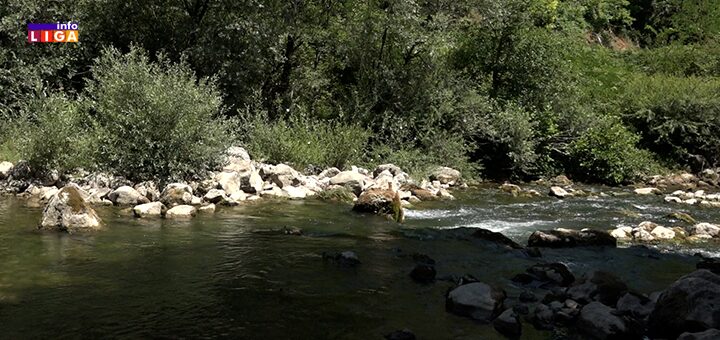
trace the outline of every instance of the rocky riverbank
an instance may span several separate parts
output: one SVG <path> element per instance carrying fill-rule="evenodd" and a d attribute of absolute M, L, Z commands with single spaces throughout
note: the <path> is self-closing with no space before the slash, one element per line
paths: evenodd
<path fill-rule="evenodd" d="M 223 167 L 214 171 L 209 171 L 195 181 L 168 183 L 160 191 L 160 183 L 151 181 L 133 183 L 121 177 L 103 173 L 87 173 L 80 171 L 74 174 L 64 175 L 52 172 L 40 178 L 34 178 L 32 170 L 24 161 L 14 165 L 8 162 L 0 163 L 0 190 L 26 198 L 30 204 L 45 205 L 44 218 L 39 228 L 72 232 L 102 228 L 102 224 L 91 206 L 117 206 L 131 209 L 135 217 L 142 218 L 156 217 L 185 219 L 194 217 L 199 213 L 213 213 L 218 205 L 230 207 L 261 199 L 302 199 L 314 197 L 347 201 L 352 204 L 355 211 L 382 215 L 399 222 L 403 221 L 403 209 L 422 201 L 455 199 L 448 189 L 455 187 L 466 187 L 459 170 L 439 166 L 427 179 L 416 181 L 400 168 L 392 164 L 382 164 L 371 170 L 353 166 L 348 170 L 342 171 L 336 168 L 328 168 L 315 175 L 306 175 L 285 164 L 268 164 L 251 160 L 244 148 L 232 147 L 226 151 Z"/>

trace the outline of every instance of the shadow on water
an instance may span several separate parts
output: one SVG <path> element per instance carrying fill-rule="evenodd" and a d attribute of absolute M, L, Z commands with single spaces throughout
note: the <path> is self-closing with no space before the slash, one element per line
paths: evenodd
<path fill-rule="evenodd" d="M 444 295 L 453 283 L 441 280 L 429 285 L 416 284 L 407 276 L 414 265 L 412 254 L 421 252 L 435 259 L 439 278 L 470 274 L 485 282 L 504 288 L 513 299 L 523 290 L 512 283 L 510 278 L 536 262 L 564 261 L 577 276 L 598 268 L 615 273 L 633 288 L 648 293 L 662 289 L 682 275 L 692 271 L 697 261 L 690 256 L 667 254 L 648 248 L 543 250 L 543 258 L 529 258 L 521 251 L 503 249 L 491 244 L 469 240 L 470 229 L 442 229 L 470 225 L 491 219 L 511 224 L 558 220 L 553 207 L 516 216 L 518 210 L 499 206 L 504 197 L 467 193 L 469 198 L 441 205 L 430 204 L 410 214 L 403 228 L 384 219 L 348 213 L 349 206 L 314 201 L 257 203 L 218 211 L 214 216 L 200 216 L 190 221 L 146 220 L 128 218 L 116 209 L 99 210 L 109 229 L 89 235 L 66 235 L 33 231 L 41 210 L 26 208 L 17 199 L 0 200 L 0 323 L 4 338 L 42 338 L 46 337 L 85 338 L 116 337 L 138 338 L 371 339 L 396 329 L 408 328 L 424 339 L 486 339 L 499 337 L 492 327 L 446 313 Z M 362 262 L 357 268 L 342 268 L 322 259 L 321 253 L 354 250 Z M 537 331 L 525 324 L 523 339 L 550 339 L 551 333 Z M 534 225 L 510 234 L 519 243 Z M 304 235 L 286 235 L 281 231 L 287 227 L 301 228 Z M 610 218 L 590 215 L 586 220 Z M 576 214 L 574 207 L 562 216 Z"/>

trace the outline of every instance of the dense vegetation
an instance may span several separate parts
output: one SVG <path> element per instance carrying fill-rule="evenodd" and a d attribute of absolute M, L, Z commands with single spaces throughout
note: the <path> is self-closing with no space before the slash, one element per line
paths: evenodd
<path fill-rule="evenodd" d="M 434 164 L 448 165 L 491 178 L 533 178 L 566 172 L 578 179 L 616 184 L 632 181 L 665 168 L 689 168 L 695 172 L 720 163 L 720 5 L 711 0 L 321 0 L 316 1 L 152 0 L 132 3 L 120 0 L 57 2 L 1 0 L 0 15 L 0 158 L 28 159 L 37 171 L 53 169 L 68 171 L 78 167 L 109 169 L 136 179 L 188 176 L 213 164 L 224 146 L 243 143 L 254 157 L 276 162 L 284 161 L 311 171 L 321 167 L 392 162 L 420 174 Z M 51 22 L 73 20 L 80 22 L 80 44 L 27 44 L 25 22 Z"/>

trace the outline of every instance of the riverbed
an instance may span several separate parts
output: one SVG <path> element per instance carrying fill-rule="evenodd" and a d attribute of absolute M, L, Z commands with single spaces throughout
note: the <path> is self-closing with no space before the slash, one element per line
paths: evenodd
<path fill-rule="evenodd" d="M 10 196 L 0 197 L 0 338 L 211 338 L 286 339 L 376 339 L 389 332 L 407 327 L 421 339 L 493 339 L 501 336 L 490 326 L 445 312 L 445 292 L 453 286 L 452 279 L 468 274 L 507 291 L 510 303 L 523 291 L 509 280 L 535 262 L 563 261 L 578 276 L 598 268 L 614 273 L 643 294 L 661 290 L 680 277 L 694 270 L 698 251 L 710 257 L 720 254 L 715 243 L 652 247 L 626 246 L 616 249 L 587 248 L 542 250 L 542 258 L 530 258 L 523 252 L 467 239 L 474 227 L 499 231 L 523 245 L 532 231 L 560 227 L 610 229 L 620 224 L 635 225 L 645 219 L 669 226 L 675 223 L 664 216 L 673 211 L 688 212 L 700 222 L 720 223 L 720 210 L 665 204 L 660 196 L 637 196 L 630 189 L 591 187 L 584 190 L 612 194 L 606 197 L 579 197 L 562 200 L 549 197 L 517 198 L 496 189 L 496 184 L 462 191 L 455 191 L 456 201 L 424 202 L 406 212 L 406 222 L 402 226 L 380 217 L 352 213 L 349 205 L 315 200 L 250 202 L 236 207 L 220 207 L 214 215 L 201 215 L 191 220 L 136 219 L 120 208 L 97 208 L 107 227 L 98 233 L 75 235 L 36 231 L 42 210 Z M 415 263 L 412 254 L 425 254 L 436 260 L 437 282 L 423 285 L 413 282 L 408 275 Z M 354 268 L 344 268 L 323 259 L 322 254 L 349 250 L 356 252 L 362 264 Z M 523 324 L 523 339 L 548 339 L 559 335 Z M 303 235 L 287 235 L 284 228 L 301 228 Z"/>

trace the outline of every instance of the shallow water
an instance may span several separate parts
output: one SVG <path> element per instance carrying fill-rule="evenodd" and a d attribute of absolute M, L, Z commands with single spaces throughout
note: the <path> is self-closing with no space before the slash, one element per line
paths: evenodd
<path fill-rule="evenodd" d="M 421 203 L 416 210 L 407 211 L 405 224 L 401 226 L 382 218 L 351 213 L 347 205 L 314 201 L 255 202 L 184 221 L 134 219 L 116 207 L 97 210 L 108 226 L 105 231 L 87 235 L 69 235 L 34 231 L 42 210 L 25 206 L 23 201 L 8 197 L 0 197 L 0 338 L 138 338 L 375 339 L 395 329 L 409 328 L 421 339 L 490 339 L 500 337 L 491 327 L 444 312 L 444 293 L 452 284 L 443 280 L 427 286 L 414 283 L 407 275 L 414 265 L 411 253 L 425 253 L 437 261 L 438 278 L 468 274 L 507 290 L 511 302 L 522 290 L 511 283 L 510 278 L 538 261 L 563 261 L 578 275 L 598 268 L 616 273 L 633 288 L 648 293 L 662 289 L 681 276 L 692 271 L 698 259 L 690 255 L 699 249 L 678 248 L 673 252 L 648 248 L 543 250 L 542 259 L 527 258 L 522 252 L 505 250 L 479 241 L 467 241 L 468 228 L 480 227 L 502 232 L 522 244 L 533 230 L 558 227 L 607 229 L 621 223 L 634 224 L 647 219 L 667 225 L 673 224 L 663 216 L 672 211 L 685 211 L 704 222 L 720 222 L 720 212 L 663 204 L 661 196 L 631 196 L 559 200 L 551 198 L 520 199 L 503 194 L 491 187 L 456 193 L 458 201 Z M 321 253 L 355 250 L 363 264 L 354 269 L 340 268 L 322 259 Z M 547 339 L 555 335 L 523 325 L 523 339 Z M 304 236 L 283 235 L 282 227 L 303 228 Z M 717 253 L 715 245 L 703 245 L 701 251 Z"/>

